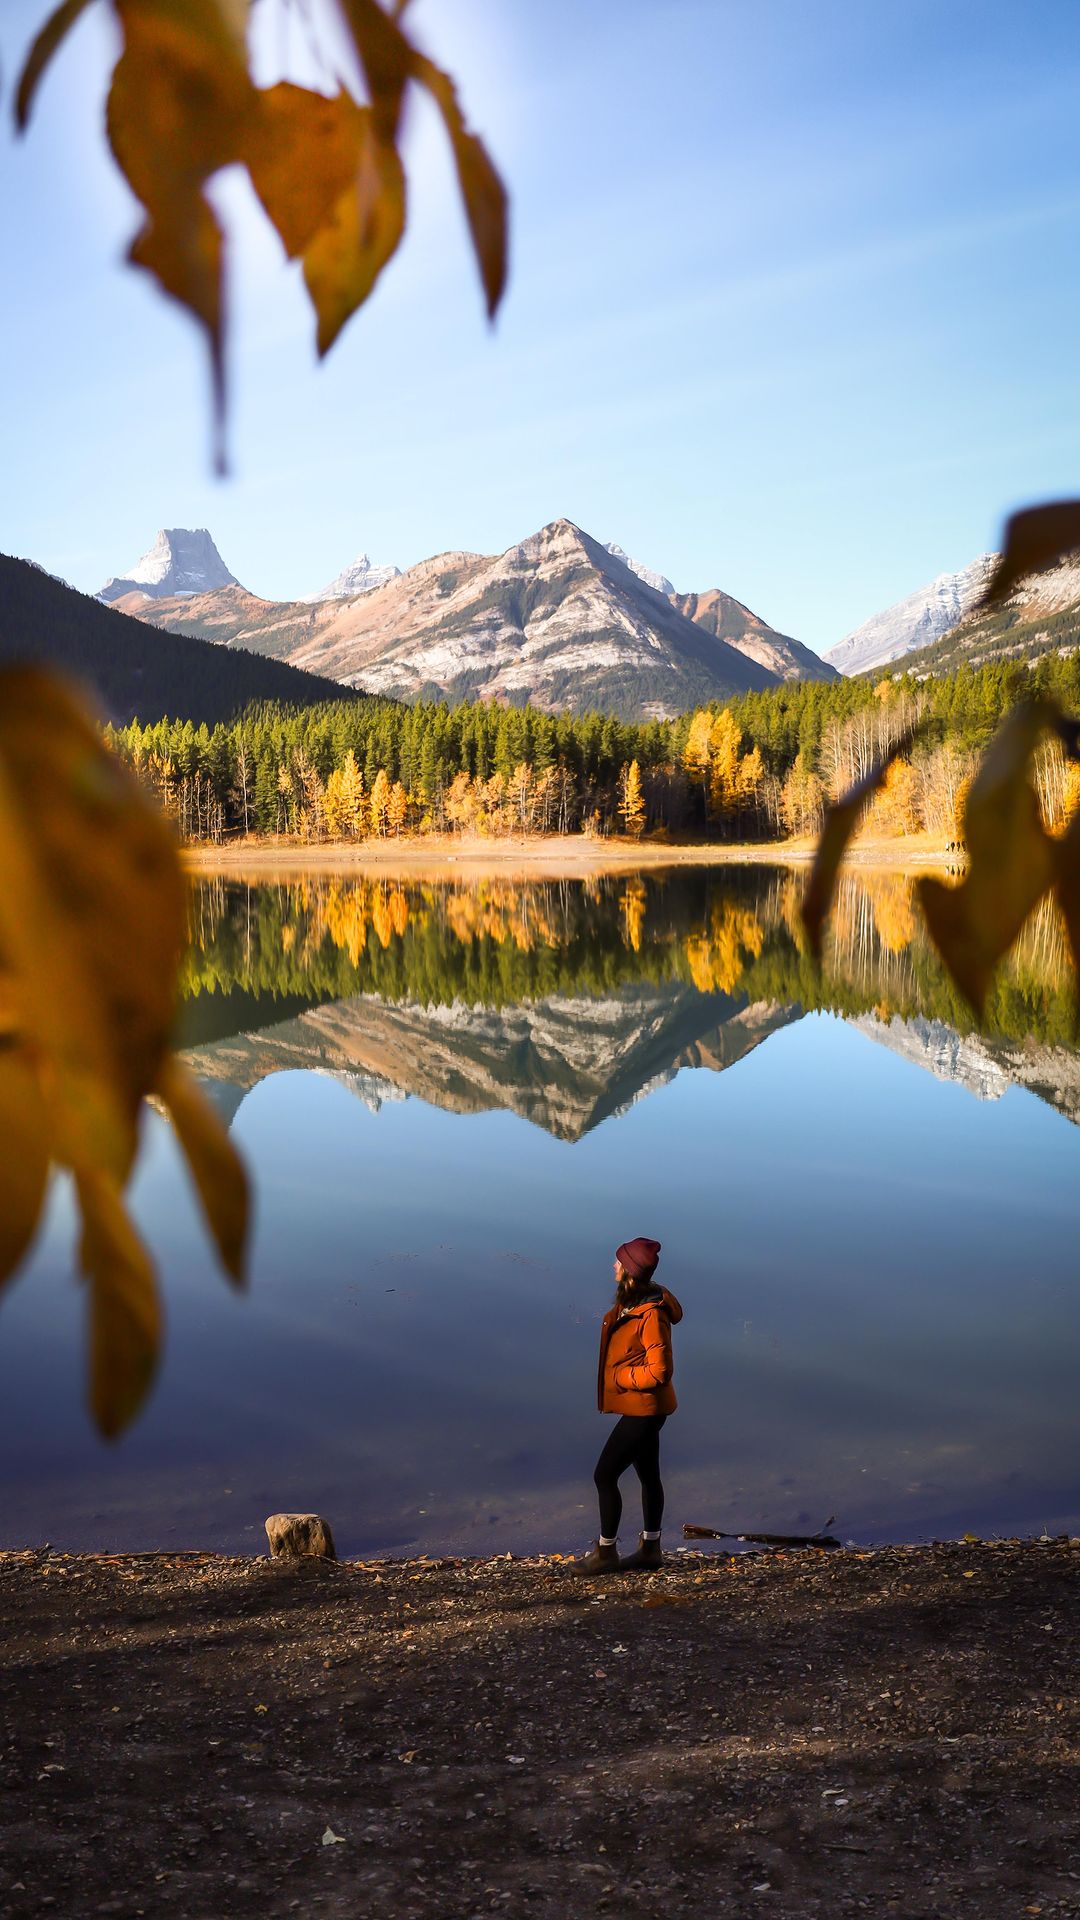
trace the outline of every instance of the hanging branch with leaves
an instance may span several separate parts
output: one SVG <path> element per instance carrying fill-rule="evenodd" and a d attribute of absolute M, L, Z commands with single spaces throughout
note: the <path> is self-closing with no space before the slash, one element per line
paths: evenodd
<path fill-rule="evenodd" d="M 403 104 L 411 86 L 433 99 L 446 129 L 490 318 L 501 301 L 507 274 L 507 196 L 482 140 L 468 129 L 453 80 L 408 38 L 401 23 L 404 3 L 387 11 L 374 0 L 337 0 L 338 12 L 356 56 L 368 98 L 358 102 L 340 77 L 329 95 L 286 81 L 260 89 L 251 76 L 247 37 L 252 0 L 65 0 L 41 29 L 26 60 L 16 93 L 16 125 L 25 130 L 43 74 L 70 29 L 89 5 L 109 6 L 124 40 L 107 97 L 107 129 L 113 154 L 146 216 L 128 255 L 189 311 L 204 330 L 210 350 L 217 465 L 224 469 L 227 237 L 205 190 L 215 175 L 231 165 L 243 166 L 290 259 L 299 259 L 316 318 L 318 353 L 325 356 L 400 245 L 406 222 L 406 180 L 400 149 Z"/>
<path fill-rule="evenodd" d="M 1075 971 L 1080 972 L 1080 814 L 1059 839 L 1046 833 L 1031 778 L 1033 755 L 1043 735 L 1055 735 L 1068 757 L 1080 760 L 1080 724 L 1047 698 L 1022 702 L 1007 715 L 986 751 L 967 797 L 963 822 L 969 863 L 962 883 L 954 887 L 928 875 L 916 882 L 916 892 L 932 939 L 955 982 L 978 1016 L 982 1014 L 994 971 L 1045 894 L 1052 890 L 1066 922 Z M 917 726 L 902 736 L 862 781 L 827 810 L 801 913 L 815 955 L 820 955 L 840 864 L 870 801 L 882 786 L 891 763 L 909 750 L 920 730 Z M 1008 520 L 1001 559 L 980 604 L 984 609 L 1006 600 L 1023 578 L 1053 565 L 1080 546 L 1080 500 L 1028 508 Z"/>

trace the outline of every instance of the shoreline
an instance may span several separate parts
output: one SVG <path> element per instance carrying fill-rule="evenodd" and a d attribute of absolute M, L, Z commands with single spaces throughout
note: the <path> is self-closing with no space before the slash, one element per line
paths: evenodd
<path fill-rule="evenodd" d="M 632 841 L 625 839 L 589 839 L 582 835 L 500 840 L 433 835 L 423 839 L 381 840 L 304 844 L 284 840 L 251 838 L 225 846 L 190 844 L 181 848 L 184 868 L 190 875 L 271 881 L 314 872 L 332 875 L 423 880 L 494 876 L 506 879 L 587 879 L 595 876 L 682 867 L 765 866 L 804 868 L 813 860 L 817 842 L 811 839 L 737 843 Z M 899 871 L 941 870 L 955 866 L 959 857 L 932 835 L 859 842 L 846 855 L 845 866 L 870 866 Z"/>
<path fill-rule="evenodd" d="M 393 1920 L 453 1920 L 491 1913 L 564 1920 L 568 1913 L 699 1920 L 703 1914 L 822 1916 L 962 1914 L 976 1920 L 1075 1915 L 1075 1780 L 1080 1738 L 1080 1539 L 671 1555 L 660 1572 L 575 1580 L 557 1558 L 283 1562 L 209 1554 L 93 1555 L 0 1551 L 7 1656 L 0 1722 L 7 1752 L 1 1894 L 10 1920 L 81 1920 L 84 1913 L 277 1920 L 305 1911 L 331 1920 L 375 1910 Z"/>

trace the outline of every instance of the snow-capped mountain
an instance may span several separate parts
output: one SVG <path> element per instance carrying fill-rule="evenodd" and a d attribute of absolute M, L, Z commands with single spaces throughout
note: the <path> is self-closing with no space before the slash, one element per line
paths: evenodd
<path fill-rule="evenodd" d="M 384 566 L 373 565 L 366 553 L 362 553 L 329 583 L 317 592 L 303 597 L 311 602 L 351 597 L 372 591 L 399 577 L 402 569 L 392 565 Z"/>
<path fill-rule="evenodd" d="M 999 556 L 985 552 L 958 572 L 944 574 L 863 623 L 822 657 L 844 675 L 854 675 L 887 663 L 938 640 L 961 620 L 985 589 Z"/>
<path fill-rule="evenodd" d="M 236 586 L 195 598 L 124 602 L 125 609 L 173 630 L 274 655 L 365 691 L 407 699 L 443 695 L 451 699 L 482 696 L 512 703 L 526 698 L 551 711 L 597 709 L 633 719 L 675 714 L 699 703 L 772 684 L 777 676 L 728 641 L 690 619 L 584 531 L 564 518 L 495 556 L 458 552 L 436 555 L 357 598 L 279 603 L 260 601 Z"/>
<path fill-rule="evenodd" d="M 134 592 L 156 599 L 185 594 L 202 594 L 239 584 L 225 565 L 207 529 L 160 529 L 152 545 L 126 574 L 112 577 L 99 591 L 98 598 L 109 603 Z"/>
<path fill-rule="evenodd" d="M 676 590 L 671 581 L 658 572 L 647 567 L 627 554 L 623 548 L 616 543 L 606 543 L 606 551 L 626 566 L 639 578 L 656 591 L 669 598 L 675 598 Z"/>

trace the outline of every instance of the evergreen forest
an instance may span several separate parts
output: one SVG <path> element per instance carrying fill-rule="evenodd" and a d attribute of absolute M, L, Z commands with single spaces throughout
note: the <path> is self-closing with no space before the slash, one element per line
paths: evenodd
<path fill-rule="evenodd" d="M 863 775 L 917 721 L 917 744 L 896 760 L 871 815 L 871 827 L 884 835 L 927 832 L 955 842 L 961 837 L 963 800 L 979 755 L 1005 712 L 1023 697 L 1045 691 L 1069 710 L 1080 710 L 1080 656 L 1050 654 L 1029 665 L 1002 660 L 924 681 L 904 672 L 890 678 L 788 683 L 666 720 L 637 725 L 595 713 L 572 717 L 482 702 L 405 704 L 358 695 L 302 706 L 263 702 L 213 724 L 180 717 L 107 728 L 112 745 L 157 794 L 186 839 L 219 842 L 251 834 L 286 836 L 310 843 L 434 832 L 500 836 L 561 833 L 699 836 L 748 840 L 812 834 L 819 830 L 824 805 Z M 1052 742 L 1043 749 L 1035 772 L 1047 826 L 1057 830 L 1080 802 L 1076 769 Z"/>

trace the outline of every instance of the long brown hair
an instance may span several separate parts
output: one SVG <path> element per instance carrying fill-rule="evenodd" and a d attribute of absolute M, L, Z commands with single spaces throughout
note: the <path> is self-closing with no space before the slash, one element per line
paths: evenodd
<path fill-rule="evenodd" d="M 633 1275 L 619 1263 L 620 1271 L 615 1293 L 614 1304 L 622 1312 L 637 1305 L 650 1294 L 656 1291 L 656 1284 L 653 1272 L 643 1278 Z"/>

